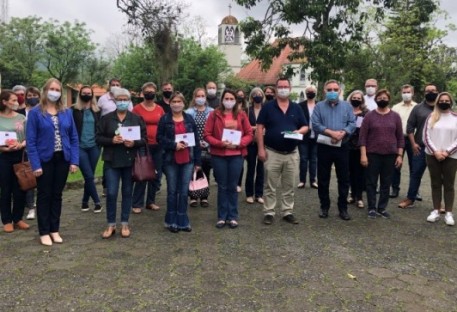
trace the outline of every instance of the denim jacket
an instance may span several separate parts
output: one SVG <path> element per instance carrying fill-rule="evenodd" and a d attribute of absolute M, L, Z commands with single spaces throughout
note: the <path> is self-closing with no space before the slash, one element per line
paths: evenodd
<path fill-rule="evenodd" d="M 172 113 L 167 113 L 160 119 L 157 132 L 157 140 L 158 142 L 164 150 L 163 160 L 165 164 L 174 162 L 174 154 L 176 150 L 175 133 L 175 124 L 172 117 Z M 195 141 L 196 143 L 200 142 L 196 125 L 194 119 L 188 114 L 183 112 L 185 127 L 187 133 L 195 133 Z M 201 166 L 201 151 L 198 144 L 194 147 L 190 147 L 190 160 L 197 166 Z"/>
<path fill-rule="evenodd" d="M 195 106 L 193 107 L 191 107 L 186 110 L 185 113 L 190 115 L 191 117 L 195 119 L 197 110 L 197 107 Z M 210 112 L 214 110 L 212 107 L 206 106 L 204 112 L 206 120 L 207 119 L 208 119 Z"/>

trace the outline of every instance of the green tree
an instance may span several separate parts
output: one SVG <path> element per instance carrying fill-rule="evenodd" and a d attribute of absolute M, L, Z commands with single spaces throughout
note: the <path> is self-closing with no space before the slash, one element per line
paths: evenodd
<path fill-rule="evenodd" d="M 100 85 L 104 85 L 111 75 L 111 61 L 100 56 L 91 56 L 81 65 L 79 77 L 79 81 L 85 84 L 90 85 L 96 84 Z"/>
<path fill-rule="evenodd" d="M 60 25 L 57 21 L 53 21 L 46 26 L 46 30 L 44 36 L 45 43 L 43 56 L 41 61 L 51 76 L 59 80 L 64 84 L 75 81 L 80 71 L 81 66 L 92 57 L 95 47 L 90 38 L 91 31 L 87 30 L 85 23 L 76 22 L 74 23 L 65 22 Z"/>

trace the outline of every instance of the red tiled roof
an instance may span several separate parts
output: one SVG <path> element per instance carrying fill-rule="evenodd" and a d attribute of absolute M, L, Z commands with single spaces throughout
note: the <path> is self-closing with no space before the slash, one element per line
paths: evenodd
<path fill-rule="evenodd" d="M 99 97 L 103 95 L 107 92 L 107 89 L 96 84 L 95 83 L 92 87 L 94 94 L 97 97 Z M 73 85 L 69 84 L 67 86 L 74 90 L 79 92 L 80 88 L 84 85 L 80 84 L 77 84 Z"/>
<path fill-rule="evenodd" d="M 272 63 L 270 67 L 267 71 L 262 71 L 261 66 L 259 60 L 254 60 L 249 63 L 243 67 L 237 75 L 240 78 L 244 80 L 253 81 L 258 84 L 267 85 L 275 85 L 277 80 L 282 74 L 284 65 L 299 63 L 302 61 L 295 61 L 291 62 L 288 57 L 293 51 L 288 44 L 283 49 L 278 57 L 274 58 Z"/>

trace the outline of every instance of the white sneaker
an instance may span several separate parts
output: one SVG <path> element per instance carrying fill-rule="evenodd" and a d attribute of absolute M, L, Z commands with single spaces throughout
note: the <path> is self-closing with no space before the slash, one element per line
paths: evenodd
<path fill-rule="evenodd" d="M 254 198 L 252 197 L 247 197 L 246 200 L 247 203 L 252 204 L 254 203 Z"/>
<path fill-rule="evenodd" d="M 445 223 L 450 226 L 453 226 L 455 224 L 452 212 L 446 212 L 445 215 Z"/>
<path fill-rule="evenodd" d="M 28 220 L 34 220 L 35 218 L 35 210 L 33 207 L 31 210 L 30 208 L 26 218 Z"/>
<path fill-rule="evenodd" d="M 439 220 L 440 219 L 440 215 L 438 210 L 434 209 L 427 218 L 427 221 L 430 222 L 434 222 Z"/>

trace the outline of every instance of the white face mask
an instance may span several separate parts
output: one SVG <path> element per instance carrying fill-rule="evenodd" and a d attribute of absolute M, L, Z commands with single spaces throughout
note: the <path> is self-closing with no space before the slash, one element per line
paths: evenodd
<path fill-rule="evenodd" d="M 47 94 L 47 99 L 52 102 L 56 102 L 60 99 L 61 95 L 61 93 L 57 91 L 51 90 L 49 90 Z"/>
<path fill-rule="evenodd" d="M 234 100 L 225 100 L 224 99 L 223 104 L 225 108 L 231 110 L 229 109 L 233 109 L 234 105 L 235 107 L 236 101 Z"/>
<path fill-rule="evenodd" d="M 288 98 L 290 94 L 290 90 L 287 88 L 280 88 L 279 87 L 277 96 L 281 98 Z"/>
<path fill-rule="evenodd" d="M 208 89 L 207 90 L 207 94 L 211 96 L 217 95 L 216 94 L 216 89 L 210 88 Z"/>
<path fill-rule="evenodd" d="M 404 102 L 408 102 L 412 100 L 412 93 L 402 93 L 402 98 Z"/>
<path fill-rule="evenodd" d="M 366 94 L 369 96 L 373 96 L 376 92 L 376 88 L 374 87 L 367 87 L 366 90 Z"/>
<path fill-rule="evenodd" d="M 199 98 L 195 98 L 195 104 L 200 106 L 205 105 L 206 101 L 206 98 L 204 97 L 197 97 Z"/>

